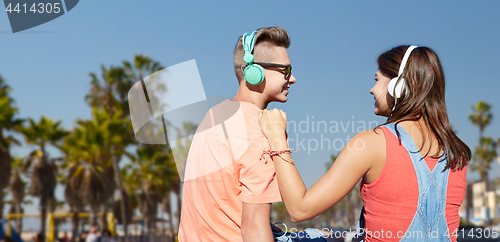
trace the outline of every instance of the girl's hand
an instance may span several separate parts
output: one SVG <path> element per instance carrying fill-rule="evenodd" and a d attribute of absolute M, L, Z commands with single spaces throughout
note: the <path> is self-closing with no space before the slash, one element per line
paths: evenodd
<path fill-rule="evenodd" d="M 286 134 L 287 118 L 286 113 L 280 110 L 275 108 L 276 109 L 270 110 L 264 109 L 259 112 L 259 121 L 262 131 L 269 141 L 271 145 L 271 148 L 284 148 L 282 147 L 273 147 L 273 143 L 278 140 L 286 142 Z M 280 143 L 282 142 L 277 142 Z"/>

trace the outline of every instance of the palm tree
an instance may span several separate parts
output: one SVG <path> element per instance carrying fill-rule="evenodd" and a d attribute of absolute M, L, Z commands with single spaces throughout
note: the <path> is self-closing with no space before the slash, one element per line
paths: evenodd
<path fill-rule="evenodd" d="M 133 177 L 137 181 L 131 186 L 134 186 L 133 190 L 139 191 L 138 197 L 139 203 L 139 209 L 144 219 L 148 233 L 155 231 L 155 225 L 157 214 L 158 204 L 163 200 L 165 203 L 165 197 L 169 198 L 168 195 L 172 189 L 172 185 L 169 179 L 164 178 L 172 177 L 172 173 L 176 173 L 175 168 L 172 172 L 172 167 L 173 161 L 172 156 L 168 153 L 162 151 L 163 146 L 158 145 L 154 146 L 150 145 L 141 145 L 137 152 L 137 157 L 132 160 L 132 163 L 127 166 L 128 170 L 131 170 L 129 177 Z M 172 218 L 171 213 L 167 208 L 165 212 L 169 213 L 171 219 Z"/>
<path fill-rule="evenodd" d="M 498 138 L 498 140 L 496 142 L 497 148 L 499 148 L 499 152 L 497 152 L 498 157 L 497 155 L 497 160 L 500 164 L 500 138 Z"/>
<path fill-rule="evenodd" d="M 75 242 L 75 237 L 78 233 L 78 228 L 79 220 L 78 213 L 82 211 L 84 206 L 83 199 L 80 192 L 81 178 L 77 173 L 79 166 L 74 165 L 70 167 L 72 168 L 68 168 L 68 174 L 66 178 L 65 185 L 65 189 L 64 193 L 65 199 L 68 204 L 70 208 L 70 212 L 73 213 L 72 222 L 72 233 L 71 242 Z"/>
<path fill-rule="evenodd" d="M 115 188 L 114 177 L 112 170 L 112 154 L 110 147 L 114 146 L 122 149 L 131 141 L 124 140 L 121 134 L 129 130 L 130 124 L 125 120 L 120 118 L 121 112 L 116 112 L 113 116 L 104 109 L 93 108 L 92 120 L 78 120 L 76 126 L 70 136 L 66 137 L 62 150 L 65 156 L 65 165 L 68 169 L 66 196 L 72 200 L 81 200 L 82 204 L 74 202 L 69 203 L 76 210 L 81 210 L 83 205 L 89 205 L 91 213 L 91 225 L 97 225 L 97 213 L 100 207 L 104 218 L 101 221 L 101 226 L 106 227 L 106 223 L 105 214 L 108 208 L 106 204 L 112 197 Z"/>
<path fill-rule="evenodd" d="M 147 56 L 139 55 L 135 55 L 133 62 L 123 61 L 123 67 L 114 67 L 112 66 L 108 69 L 101 64 L 101 81 L 95 73 L 90 73 L 91 79 L 91 88 L 90 93 L 86 95 L 85 99 L 91 107 L 110 107 L 112 114 L 114 110 L 122 109 L 124 117 L 129 115 L 128 106 L 128 92 L 135 83 L 147 76 L 164 68 L 160 63 Z M 167 89 L 163 86 L 156 86 L 160 89 L 164 91 Z"/>
<path fill-rule="evenodd" d="M 23 158 L 14 158 L 12 163 L 14 172 L 11 177 L 10 182 L 10 189 L 12 197 L 12 205 L 15 214 L 23 214 L 22 204 L 24 200 L 26 183 L 22 180 L 20 174 L 22 169 L 23 163 Z M 22 218 L 17 216 L 16 221 L 16 233 L 20 234 L 22 231 Z"/>
<path fill-rule="evenodd" d="M 50 160 L 45 147 L 50 144 L 56 147 L 60 147 L 58 142 L 68 134 L 64 129 L 60 127 L 61 121 L 55 122 L 45 117 L 41 117 L 40 121 L 37 124 L 32 118 L 28 119 L 29 123 L 28 127 L 20 127 L 19 130 L 24 136 L 27 143 L 38 146 L 37 149 L 30 153 L 23 167 L 24 171 L 31 170 L 31 175 L 30 192 L 32 195 L 40 198 L 39 208 L 41 213 L 40 218 L 40 232 L 45 231 L 46 223 L 46 215 L 47 211 L 53 211 L 55 208 L 54 204 L 55 198 L 54 194 L 56 185 L 56 180 L 57 168 L 54 159 Z"/>
<path fill-rule="evenodd" d="M 476 148 L 470 165 L 472 170 L 477 170 L 480 175 L 481 181 L 485 182 L 488 178 L 488 173 L 490 165 L 492 159 L 488 159 L 488 146 L 485 142 L 491 139 L 489 138 L 485 139 L 484 134 L 484 130 L 490 123 L 492 118 L 491 107 L 489 104 L 483 101 L 479 101 L 476 105 L 472 106 L 473 111 L 469 116 L 469 120 L 474 124 L 478 126 L 479 130 L 479 144 Z"/>
<path fill-rule="evenodd" d="M 176 153 L 175 160 L 175 164 L 172 165 L 172 170 L 178 169 L 178 171 L 171 174 L 168 178 L 173 188 L 172 192 L 176 194 L 177 199 L 178 211 L 178 221 L 180 221 L 181 202 L 181 198 L 182 184 L 180 178 L 180 174 L 184 173 L 185 164 L 187 160 L 187 157 L 192 140 L 189 139 L 189 136 L 194 133 L 197 127 L 196 125 L 190 122 L 184 122 L 182 131 L 176 128 L 178 138 L 176 142 L 175 147 L 168 153 Z"/>
<path fill-rule="evenodd" d="M 4 217 L 3 216 L 4 190 L 9 184 L 9 179 L 11 175 L 11 161 L 10 148 L 11 144 L 21 144 L 11 135 L 9 135 L 9 132 L 16 131 L 17 127 L 22 124 L 23 120 L 15 118 L 17 111 L 18 113 L 18 108 L 14 106 L 14 100 L 9 96 L 10 88 L 5 82 L 3 78 L 0 76 L 0 148 L 0 218 Z"/>
<path fill-rule="evenodd" d="M 490 170 L 490 163 L 495 159 L 496 155 L 496 145 L 492 138 L 484 136 L 484 132 L 485 128 L 489 125 L 493 117 L 493 116 L 490 110 L 491 106 L 487 103 L 483 101 L 479 101 L 476 105 L 472 107 L 473 112 L 469 116 L 469 120 L 474 124 L 478 126 L 479 130 L 479 145 L 475 149 L 473 153 L 472 160 L 470 164 L 471 170 L 479 172 L 481 181 L 485 183 L 485 187 L 487 187 L 489 168 Z M 487 207 L 487 194 L 485 191 L 484 206 Z M 469 213 L 468 208 L 466 213 Z M 492 221 L 488 221 L 489 224 Z M 469 215 L 466 217 L 469 218 Z"/>
<path fill-rule="evenodd" d="M 471 164 L 471 168 L 478 171 L 480 175 L 482 181 L 488 181 L 488 175 L 490 169 L 491 169 L 490 165 L 493 160 L 497 157 L 496 146 L 496 142 L 490 137 L 485 137 L 483 136 L 480 140 L 480 145 L 475 148 L 472 159 L 477 163 L 481 162 L 481 164 L 477 164 L 477 167 L 474 163 Z"/>
<path fill-rule="evenodd" d="M 173 221 L 174 214 L 172 210 L 171 198 L 171 194 L 174 193 L 177 198 L 177 209 L 178 217 L 180 220 L 181 202 L 181 183 L 178 171 L 174 159 L 173 154 L 169 147 L 165 148 L 160 151 L 167 155 L 166 163 L 162 167 L 162 177 L 166 178 L 164 182 L 168 185 L 163 193 L 163 211 L 169 215 L 169 227 L 171 234 L 176 233 L 174 228 Z"/>
<path fill-rule="evenodd" d="M 123 179 L 123 187 L 124 191 L 120 192 L 120 197 L 114 201 L 113 208 L 113 212 L 118 224 L 127 224 L 132 220 L 134 211 L 138 206 L 137 197 L 136 199 L 135 194 L 130 194 L 128 187 L 129 187 L 129 183 L 134 183 L 137 181 L 126 175 L 126 169 L 121 169 L 121 177 L 125 178 Z M 125 205 L 126 211 L 125 218 L 122 218 L 123 215 L 121 211 L 121 204 L 123 200 Z M 121 197 L 124 193 L 125 197 Z"/>
<path fill-rule="evenodd" d="M 171 200 L 170 192 L 167 192 L 162 199 L 162 208 L 165 213 L 168 214 L 169 218 L 168 223 L 169 227 L 169 231 L 171 234 L 175 234 L 174 233 L 173 217 Z"/>
<path fill-rule="evenodd" d="M 146 56 L 136 55 L 132 64 L 125 61 L 123 63 L 124 67 L 112 67 L 108 69 L 101 65 L 101 74 L 102 80 L 99 80 L 96 74 L 90 72 L 91 80 L 91 88 L 90 92 L 85 98 L 88 104 L 92 107 L 105 108 L 112 116 L 117 112 L 121 112 L 121 118 L 130 121 L 128 107 L 128 90 L 132 87 L 134 83 L 141 79 L 146 75 L 156 72 L 162 68 L 159 63 Z M 126 146 L 111 146 L 109 152 L 113 154 L 111 158 L 112 166 L 112 170 L 107 171 L 113 173 L 117 185 L 122 197 L 126 197 L 125 191 L 122 186 L 122 181 L 118 164 L 125 150 Z M 131 128 L 126 132 L 122 132 L 122 136 L 127 140 L 133 140 L 134 136 Z M 121 209 L 122 217 L 126 218 L 126 205 L 123 199 L 121 201 Z M 127 233 L 127 220 L 125 218 L 124 222 L 124 232 Z M 108 181 L 106 184 L 110 184 Z"/>
<path fill-rule="evenodd" d="M 122 85 L 121 83 L 125 82 L 126 76 L 124 69 L 120 67 L 115 67 L 111 66 L 108 70 L 101 64 L 101 72 L 102 82 L 95 73 L 90 73 L 91 79 L 91 88 L 90 93 L 85 96 L 85 99 L 90 107 L 102 108 L 107 107 L 112 113 L 116 110 L 121 108 L 124 104 L 118 100 L 117 87 Z"/>
<path fill-rule="evenodd" d="M 149 75 L 164 68 L 159 62 L 155 61 L 148 56 L 145 56 L 138 54 L 134 56 L 133 63 L 125 61 L 123 62 L 124 68 L 129 78 L 134 82 L 144 78 L 144 77 Z M 128 92 L 129 87 L 124 91 Z"/>
<path fill-rule="evenodd" d="M 159 62 L 155 61 L 148 56 L 144 56 L 139 54 L 134 56 L 133 64 L 127 61 L 123 62 L 124 69 L 127 77 L 126 81 L 122 83 L 122 85 L 118 87 L 122 96 L 125 96 L 132 85 L 139 80 L 144 81 L 145 85 L 154 87 L 150 91 L 154 91 L 153 93 L 149 92 L 147 95 L 147 101 L 156 106 L 160 106 L 160 96 L 164 94 L 167 89 L 162 82 L 157 81 L 154 75 L 150 75 L 164 68 Z M 127 113 L 131 113 L 130 112 L 128 104 L 124 108 Z M 147 76 L 149 76 L 149 81 L 148 83 L 143 79 Z M 121 99 L 126 102 L 125 97 Z"/>

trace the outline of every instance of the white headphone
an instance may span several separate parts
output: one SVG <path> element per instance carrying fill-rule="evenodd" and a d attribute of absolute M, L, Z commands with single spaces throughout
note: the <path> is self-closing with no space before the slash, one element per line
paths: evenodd
<path fill-rule="evenodd" d="M 405 81 L 403 78 L 398 82 L 404 70 L 407 61 L 413 49 L 417 48 L 419 46 L 415 46 L 413 45 L 409 47 L 408 48 L 403 58 L 399 69 L 398 76 L 390 80 L 389 84 L 388 85 L 388 93 L 393 97 L 396 99 L 400 98 L 403 92 L 403 91 L 406 87 Z M 393 110 L 396 104 L 395 102 Z"/>

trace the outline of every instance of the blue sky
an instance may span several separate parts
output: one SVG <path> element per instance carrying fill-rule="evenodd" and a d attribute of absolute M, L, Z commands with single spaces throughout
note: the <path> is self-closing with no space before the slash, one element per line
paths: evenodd
<path fill-rule="evenodd" d="M 289 101 L 284 104 L 271 104 L 269 108 L 277 107 L 287 112 L 289 121 L 313 123 L 319 121 L 342 124 L 348 129 L 334 134 L 327 132 L 289 132 L 289 136 L 305 140 L 304 145 L 310 140 L 328 139 L 332 142 L 352 138 L 355 133 L 347 125 L 356 124 L 355 131 L 364 123 L 374 122 L 383 123 L 385 119 L 373 114 L 373 96 L 369 94 L 377 67 L 376 58 L 385 51 L 400 44 L 412 44 L 431 47 L 438 54 L 445 72 L 447 105 L 450 121 L 460 137 L 473 149 L 478 139 L 478 129 L 467 120 L 472 106 L 481 99 L 491 104 L 494 120 L 484 133 L 495 138 L 500 138 L 500 79 L 497 74 L 500 52 L 500 26 L 500 1 L 304 1 L 300 2 L 282 1 L 265 2 L 261 1 L 81 1 L 74 9 L 49 23 L 12 35 L 6 12 L 0 15 L 0 74 L 13 89 L 12 95 L 20 107 L 20 116 L 38 119 L 42 114 L 57 120 L 63 120 L 64 127 L 71 128 L 77 118 L 90 118 L 91 110 L 83 100 L 90 87 L 90 72 L 100 73 L 100 66 L 120 65 L 123 60 L 132 60 L 134 54 L 146 54 L 166 67 L 192 59 L 196 60 L 207 97 L 233 97 L 238 86 L 232 67 L 232 52 L 239 36 L 261 27 L 280 26 L 288 30 L 291 37 L 289 53 L 297 83 L 290 88 Z M 325 171 L 324 164 L 339 150 L 325 148 L 314 150 L 310 148 L 294 153 L 294 159 L 307 186 L 311 186 Z M 29 146 L 14 149 L 13 155 L 24 156 L 31 150 Z M 489 178 L 498 177 L 499 166 L 494 162 Z M 477 174 L 469 172 L 469 180 L 477 180 Z M 62 194 L 58 191 L 58 196 L 62 201 Z M 295 149 L 294 140 L 290 145 Z"/>

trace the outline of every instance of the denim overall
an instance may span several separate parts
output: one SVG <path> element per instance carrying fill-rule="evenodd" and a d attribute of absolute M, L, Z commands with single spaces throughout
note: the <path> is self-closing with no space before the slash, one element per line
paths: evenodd
<path fill-rule="evenodd" d="M 448 229 L 445 212 L 446 199 L 448 180 L 450 169 L 442 172 L 446 166 L 447 162 L 443 155 L 442 157 L 431 172 L 419 151 L 419 150 L 408 133 L 404 129 L 399 126 L 398 128 L 401 138 L 401 142 L 409 154 L 417 177 L 419 192 L 417 210 L 410 225 L 400 241 L 451 241 L 449 237 L 453 235 L 453 231 L 448 231 Z M 364 228 L 359 230 L 359 235 L 363 236 L 365 224 L 364 217 L 364 207 L 363 207 L 358 224 L 358 228 Z M 384 126 L 397 136 L 394 122 Z"/>

